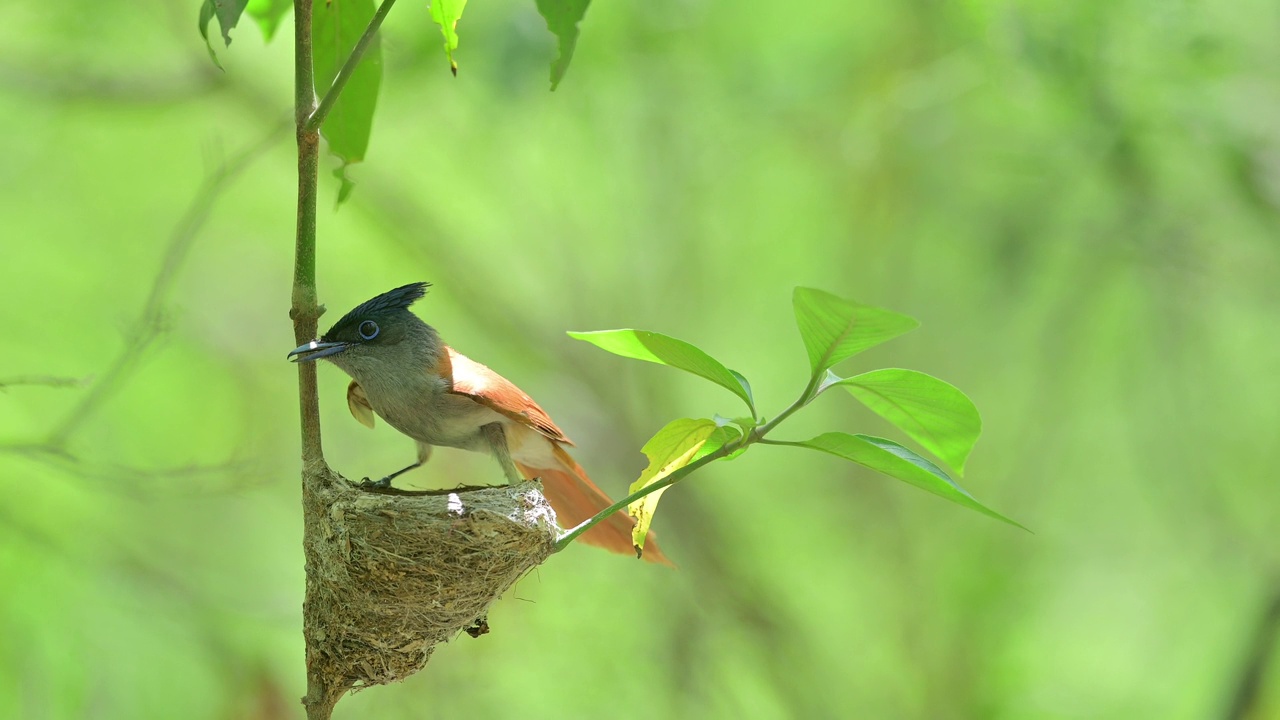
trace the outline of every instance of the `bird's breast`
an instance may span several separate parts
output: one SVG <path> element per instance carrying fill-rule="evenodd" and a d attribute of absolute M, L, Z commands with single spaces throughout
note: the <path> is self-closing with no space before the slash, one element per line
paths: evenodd
<path fill-rule="evenodd" d="M 423 383 L 364 386 L 370 403 L 376 413 L 395 429 L 416 440 L 427 444 L 478 450 L 485 449 L 485 441 L 480 429 L 483 425 L 504 420 L 500 414 L 466 396 L 452 393 L 444 380 Z"/>

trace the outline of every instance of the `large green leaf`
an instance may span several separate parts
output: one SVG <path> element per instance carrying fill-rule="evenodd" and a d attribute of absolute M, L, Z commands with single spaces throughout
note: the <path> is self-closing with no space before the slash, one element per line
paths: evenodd
<path fill-rule="evenodd" d="M 353 185 L 347 174 L 348 165 L 363 160 L 367 150 L 382 73 L 380 39 L 375 35 L 321 127 L 331 153 L 342 161 L 342 165 L 334 174 L 343 182 L 339 194 L 339 203 L 346 199 Z M 322 96 L 328 89 L 376 12 L 374 0 L 329 0 L 315 3 L 313 10 L 313 45 L 315 80 L 318 95 Z"/>
<path fill-rule="evenodd" d="M 641 449 L 650 461 L 648 466 L 630 488 L 630 493 L 634 493 L 666 477 L 680 468 L 690 463 L 718 429 L 716 422 L 706 419 L 692 419 L 686 418 L 672 421 L 651 438 Z M 637 520 L 633 532 L 633 542 L 638 554 L 642 553 L 644 542 L 660 497 L 667 488 L 662 488 L 628 505 L 628 514 Z"/>
<path fill-rule="evenodd" d="M 554 91 L 564 76 L 574 52 L 579 32 L 578 25 L 584 16 L 591 0 L 535 0 L 538 10 L 545 20 L 549 30 L 558 38 L 558 54 L 550 69 L 551 90 Z"/>
<path fill-rule="evenodd" d="M 832 432 L 821 435 L 810 440 L 785 444 L 809 448 L 833 454 L 908 483 L 953 502 L 1025 530 L 1024 526 L 982 505 L 934 464 L 901 445 L 885 439 L 869 436 Z"/>
<path fill-rule="evenodd" d="M 434 21 L 440 26 L 444 39 L 444 47 L 449 60 L 452 73 L 456 76 L 458 67 L 453 55 L 458 46 L 458 36 L 456 30 L 456 26 L 463 13 L 467 0 L 431 0 L 430 7 L 430 13 Z"/>
<path fill-rule="evenodd" d="M 284 17 L 293 6 L 292 0 L 249 0 L 246 11 L 258 25 L 262 32 L 265 40 L 270 41 L 278 29 Z"/>
<path fill-rule="evenodd" d="M 630 329 L 611 330 L 568 333 L 571 337 L 589 342 L 605 350 L 621 356 L 675 367 L 712 381 L 730 390 L 743 399 L 754 414 L 754 404 L 750 385 L 743 376 L 729 369 L 700 349 L 686 342 L 655 332 Z"/>
<path fill-rule="evenodd" d="M 240 17 L 244 10 L 248 0 L 204 0 L 199 13 L 198 28 L 202 37 L 206 42 L 207 49 L 211 59 L 221 69 L 221 64 L 216 55 L 208 31 L 208 26 L 213 18 L 217 17 L 225 45 L 229 46 L 231 42 L 230 32 L 237 24 Z"/>
<path fill-rule="evenodd" d="M 797 324 L 808 353 L 814 377 L 845 359 L 918 327 L 918 323 L 914 318 L 875 307 L 856 303 L 817 289 L 797 287 L 792 295 Z"/>
<path fill-rule="evenodd" d="M 883 369 L 824 384 L 824 388 L 838 385 L 844 387 L 869 408 L 899 428 L 962 475 L 966 460 L 981 432 L 981 421 L 977 408 L 963 392 L 950 384 L 922 372 L 903 369 Z"/>

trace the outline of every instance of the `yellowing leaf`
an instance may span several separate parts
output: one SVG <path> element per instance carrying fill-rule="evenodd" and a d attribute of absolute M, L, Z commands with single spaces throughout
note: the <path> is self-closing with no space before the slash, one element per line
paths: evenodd
<path fill-rule="evenodd" d="M 673 421 L 664 427 L 645 444 L 642 450 L 650 461 L 649 465 L 637 480 L 630 486 L 630 492 L 634 493 L 652 484 L 660 481 L 689 463 L 717 429 L 717 425 L 713 420 L 684 418 Z M 662 488 L 628 505 L 628 514 L 637 521 L 633 532 L 633 542 L 638 554 L 642 552 L 644 541 L 660 498 L 666 488 Z"/>

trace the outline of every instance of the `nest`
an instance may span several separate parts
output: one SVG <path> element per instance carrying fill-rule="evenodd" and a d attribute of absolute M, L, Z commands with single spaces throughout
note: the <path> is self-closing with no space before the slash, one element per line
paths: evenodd
<path fill-rule="evenodd" d="M 475 637 L 487 630 L 486 611 L 508 587 L 551 555 L 558 530 L 555 516 L 537 481 L 508 486 L 425 492 L 366 491 L 332 475 L 313 492 L 304 494 L 308 504 L 307 593 L 305 612 L 309 672 L 325 677 L 330 688 L 353 689 L 403 680 L 424 666 L 436 645 L 468 630 Z"/>

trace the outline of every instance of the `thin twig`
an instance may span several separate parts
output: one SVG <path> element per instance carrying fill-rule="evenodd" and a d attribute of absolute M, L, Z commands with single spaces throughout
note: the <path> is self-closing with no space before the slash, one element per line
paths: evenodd
<path fill-rule="evenodd" d="M 18 376 L 0 380 L 0 391 L 17 386 L 37 386 L 58 388 L 77 387 L 90 383 L 91 377 L 80 377 L 82 378 L 36 375 L 29 376 Z"/>
<path fill-rule="evenodd" d="M 350 77 L 354 72 L 366 51 L 376 36 L 382 22 L 394 4 L 396 0 L 383 0 L 369 24 L 338 73 L 316 109 L 312 112 L 305 125 L 306 131 L 314 131 L 318 130 L 333 107 Z"/>

